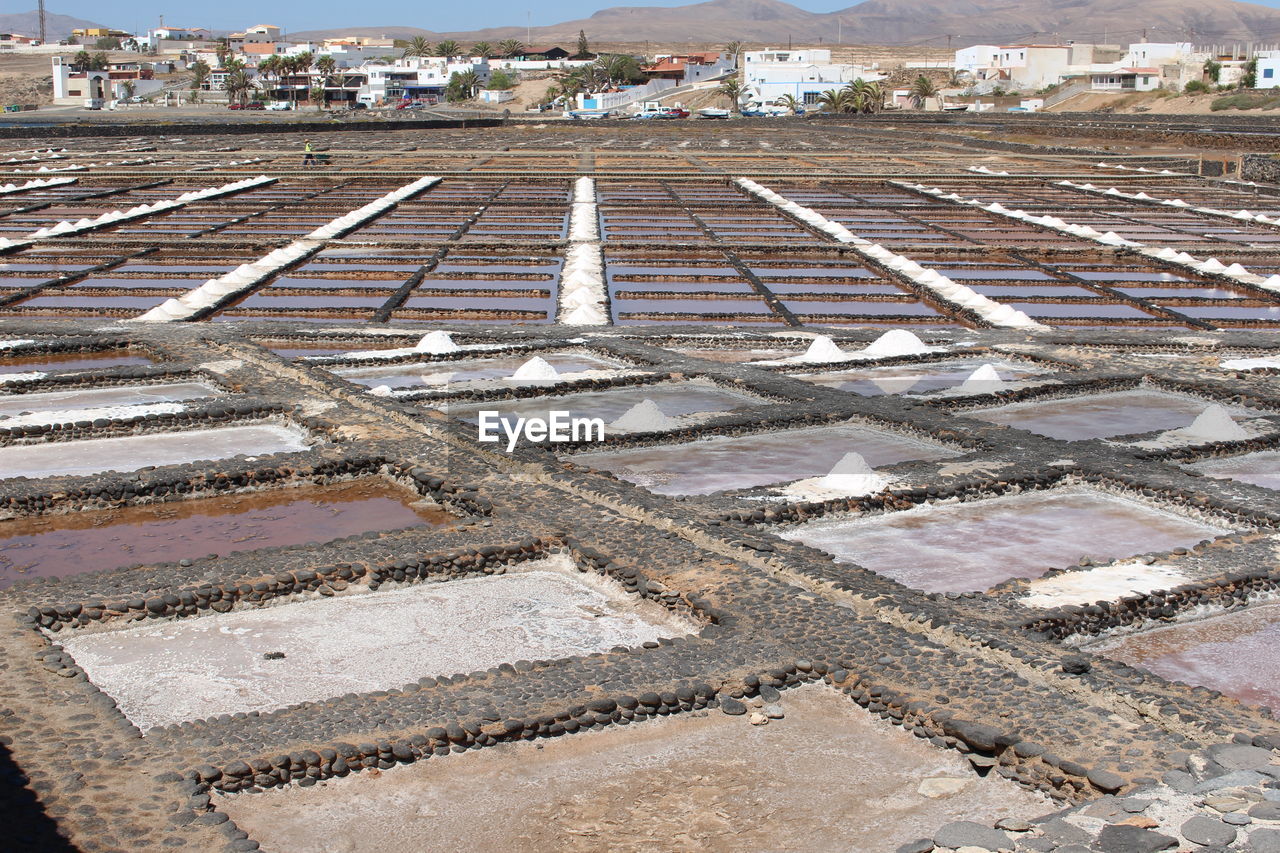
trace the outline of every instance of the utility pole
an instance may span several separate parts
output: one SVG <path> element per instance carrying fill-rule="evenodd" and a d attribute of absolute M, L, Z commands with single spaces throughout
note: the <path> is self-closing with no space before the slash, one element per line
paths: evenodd
<path fill-rule="evenodd" d="M 40 40 L 42 45 L 46 43 L 46 19 L 45 4 L 44 0 L 39 0 L 38 6 L 39 24 L 39 32 Z"/>
<path fill-rule="evenodd" d="M 526 45 L 531 44 L 531 11 L 527 11 L 527 26 Z"/>

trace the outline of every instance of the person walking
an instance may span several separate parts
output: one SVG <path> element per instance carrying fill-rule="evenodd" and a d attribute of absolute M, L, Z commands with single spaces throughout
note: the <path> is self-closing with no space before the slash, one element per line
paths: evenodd
<path fill-rule="evenodd" d="M 317 161 L 313 151 L 313 147 L 310 140 L 306 140 L 304 147 L 304 157 L 302 163 L 303 166 L 313 166 L 317 165 Z"/>

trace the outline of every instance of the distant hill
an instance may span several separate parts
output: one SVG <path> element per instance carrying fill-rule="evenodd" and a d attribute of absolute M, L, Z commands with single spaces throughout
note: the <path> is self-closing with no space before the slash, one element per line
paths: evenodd
<path fill-rule="evenodd" d="M 69 37 L 74 29 L 106 26 L 94 22 L 69 16 L 50 13 L 46 13 L 46 37 L 52 43 Z M 0 14 L 0 32 L 14 33 L 32 37 L 39 37 L 39 12 L 34 10 L 29 12 L 5 14 Z"/>
<path fill-rule="evenodd" d="M 1148 0 L 1138 5 L 1129 0 L 869 0 L 832 13 L 812 13 L 780 0 L 714 0 L 678 7 L 631 6 L 604 8 L 587 18 L 533 29 L 529 37 L 524 26 L 497 27 L 465 32 L 438 33 L 406 26 L 366 26 L 290 33 L 291 37 L 317 39 L 342 35 L 389 36 L 395 38 L 455 39 L 464 43 L 479 40 L 495 42 L 507 38 L 570 46 L 581 29 L 594 41 L 663 42 L 743 40 L 754 43 L 785 44 L 789 39 L 803 43 L 921 44 L 927 42 L 958 47 L 973 43 L 1070 40 L 1121 43 L 1141 41 L 1144 31 L 1152 42 L 1189 41 L 1200 44 L 1240 41 L 1280 42 L 1280 10 L 1237 0 Z"/>

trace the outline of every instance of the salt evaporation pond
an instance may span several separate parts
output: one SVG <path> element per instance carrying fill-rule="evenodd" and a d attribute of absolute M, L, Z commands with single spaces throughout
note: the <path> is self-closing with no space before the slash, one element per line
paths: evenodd
<path fill-rule="evenodd" d="M 478 422 L 478 411 L 498 411 L 503 420 L 534 417 L 549 418 L 552 410 L 569 412 L 572 417 L 602 418 L 607 425 L 648 399 L 657 404 L 663 414 L 670 418 L 728 412 L 763 405 L 762 400 L 722 389 L 709 383 L 690 381 L 677 385 L 657 385 L 564 395 L 442 407 L 451 414 L 472 422 Z M 606 433 L 626 431 L 606 427 Z"/>
<path fill-rule="evenodd" d="M 935 592 L 983 591 L 1010 578 L 1036 578 L 1049 569 L 1069 566 L 1085 555 L 1098 560 L 1120 559 L 1142 553 L 1163 551 L 1227 534 L 1229 530 L 1162 511 L 1134 501 L 1084 489 L 1068 488 L 993 498 L 957 504 L 927 505 L 882 515 L 821 519 L 782 531 L 781 536 L 834 554 L 837 560 L 855 563 L 914 588 Z"/>
<path fill-rule="evenodd" d="M 93 683 L 116 700 L 124 714 L 141 728 L 237 712 L 266 711 L 296 703 L 394 687 L 422 678 L 474 671 L 522 659 L 553 659 L 686 635 L 697 628 L 653 602 L 627 593 L 612 580 L 576 572 L 568 558 L 555 556 L 503 574 L 304 601 L 59 638 Z M 278 652 L 284 657 L 269 660 L 263 655 Z"/>
<path fill-rule="evenodd" d="M 127 566 L 265 548 L 326 541 L 367 532 L 450 524 L 455 518 L 405 490 L 375 478 L 326 485 L 278 489 L 238 495 L 222 495 L 162 503 L 0 521 L 0 589 L 16 581 L 42 577 L 60 577 Z"/>
<path fill-rule="evenodd" d="M 273 424 L 255 424 L 178 432 L 0 447 L 0 470 L 5 478 L 24 476 L 36 478 L 63 475 L 81 475 L 111 471 L 132 471 L 145 466 L 161 466 L 223 459 L 242 454 L 253 456 L 306 450 L 308 446 L 303 432 L 297 429 Z"/>
<path fill-rule="evenodd" d="M 511 376 L 531 358 L 532 353 L 509 357 L 459 360 L 353 368 L 334 369 L 334 373 L 347 381 L 368 387 L 388 386 L 393 389 L 420 387 L 443 387 L 449 384 L 471 381 L 505 379 Z M 588 371 L 616 370 L 624 366 L 621 362 L 597 356 L 570 352 L 552 352 L 536 354 L 559 373 L 578 373 Z M 523 379 L 511 384 L 525 384 L 550 383 L 558 380 Z"/>
<path fill-rule="evenodd" d="M 5 418 L 18 416 L 25 412 L 55 414 L 61 412 L 73 412 L 90 409 L 144 405 L 150 403 L 183 401 L 205 397 L 218 396 L 222 391 L 201 381 L 139 386 L 122 386 L 13 395 L 0 395 L 0 426 L 4 425 Z"/>
<path fill-rule="evenodd" d="M 216 798 L 215 805 L 268 849 L 282 853 L 379 853 L 411 838 L 414 853 L 455 853 L 462 838 L 470 851 L 635 851 L 677 853 L 688 851 L 857 851 L 861 853 L 889 853 L 951 821 L 965 819 L 991 825 L 1001 818 L 1031 819 L 1052 808 L 1048 800 L 994 774 L 979 778 L 957 752 L 939 749 L 875 717 L 829 687 L 809 686 L 783 691 L 784 719 L 761 727 L 725 714 L 675 714 L 625 726 L 612 726 L 564 737 L 507 743 L 391 769 L 376 776 L 366 772 L 323 781 L 309 787 L 291 786 Z M 950 788 L 952 794 L 930 796 L 920 788 L 925 779 Z"/>
<path fill-rule="evenodd" d="M 679 444 L 579 454 L 571 458 L 577 462 L 611 472 L 620 478 L 664 495 L 701 494 L 786 482 L 828 474 L 834 462 L 848 452 L 860 453 L 872 468 L 912 460 L 935 460 L 958 455 L 953 451 L 936 444 L 865 427 L 846 425 L 833 427 L 773 432 L 766 434 L 710 438 Z"/>
<path fill-rule="evenodd" d="M 1213 403 L 1191 397 L 1151 390 L 1129 390 L 1062 399 L 1026 402 L 966 412 L 968 416 L 994 423 L 1024 429 L 1051 438 L 1072 441 L 1186 428 Z M 1225 407 L 1234 416 L 1262 414 L 1238 407 Z"/>
<path fill-rule="evenodd" d="M 151 364 L 152 360 L 144 356 L 122 350 L 88 353 L 46 354 L 0 359 L 0 374 L 36 372 L 52 373 L 88 369 L 100 369 L 112 367 Z"/>
<path fill-rule="evenodd" d="M 818 373 L 792 374 L 809 382 L 866 396 L 875 396 L 889 394 L 919 394 L 958 387 L 977 369 L 988 364 L 992 365 L 1003 381 L 1018 381 L 1034 377 L 1042 372 L 1035 368 L 1003 361 L 993 361 L 976 358 L 924 364 L 899 365 L 876 368 L 859 368 Z"/>
<path fill-rule="evenodd" d="M 1185 466 L 1211 477 L 1235 480 L 1271 489 L 1280 490 L 1280 451 L 1268 451 L 1233 457 L 1209 459 Z"/>
<path fill-rule="evenodd" d="M 1192 621 L 1178 622 L 1139 633 L 1119 636 L 1088 646 L 1090 651 L 1148 670 L 1165 678 L 1216 690 L 1247 704 L 1261 704 L 1280 714 L 1280 603 L 1264 603 Z"/>

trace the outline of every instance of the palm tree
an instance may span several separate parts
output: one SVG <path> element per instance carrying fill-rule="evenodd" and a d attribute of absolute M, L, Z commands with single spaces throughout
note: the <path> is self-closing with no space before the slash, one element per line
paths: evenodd
<path fill-rule="evenodd" d="M 121 83 L 121 87 L 125 100 L 132 99 L 136 92 L 136 84 L 134 81 L 126 80 Z"/>
<path fill-rule="evenodd" d="M 488 58 L 493 53 L 493 47 L 491 43 L 486 41 L 481 41 L 474 44 L 472 50 L 472 55 L 484 58 Z"/>
<path fill-rule="evenodd" d="M 516 56 L 522 55 L 525 49 L 523 43 L 516 39 L 507 39 L 499 42 L 497 48 L 500 55 L 507 58 L 512 58 Z"/>
<path fill-rule="evenodd" d="M 477 73 L 473 70 L 467 70 L 467 71 L 456 74 L 456 79 L 459 89 L 466 93 L 467 100 L 473 97 L 480 86 L 480 81 Z"/>
<path fill-rule="evenodd" d="M 562 95 L 565 99 L 567 104 L 573 101 L 579 93 L 589 89 L 586 70 L 580 68 L 558 72 L 555 76 L 555 83 L 552 88 L 556 89 L 557 95 Z M 548 95 L 552 94 L 549 89 Z M 551 96 L 553 101 L 555 96 Z"/>
<path fill-rule="evenodd" d="M 325 78 L 326 84 L 329 78 L 335 73 L 337 65 L 336 60 L 330 55 L 323 55 L 315 61 L 315 67 Z"/>
<path fill-rule="evenodd" d="M 92 55 L 86 50 L 80 50 L 74 56 L 71 63 L 72 69 L 76 72 L 83 73 L 89 70 L 92 63 Z"/>
<path fill-rule="evenodd" d="M 743 45 L 743 41 L 731 41 L 725 45 L 724 52 L 729 55 L 736 58 L 738 54 L 742 51 Z"/>
<path fill-rule="evenodd" d="M 402 58 L 420 57 L 428 57 L 432 55 L 432 45 L 423 37 L 419 36 L 413 38 L 404 49 L 402 53 Z"/>
<path fill-rule="evenodd" d="M 193 75 L 192 90 L 198 90 L 202 88 L 209 78 L 211 71 L 210 66 L 202 60 L 198 60 L 191 64 L 188 69 Z"/>
<path fill-rule="evenodd" d="M 878 83 L 870 83 L 867 88 L 868 108 L 866 111 L 875 114 L 882 112 L 884 107 L 884 91 L 882 86 Z"/>
<path fill-rule="evenodd" d="M 780 106 L 788 109 L 794 114 L 800 114 L 803 110 L 803 104 L 794 96 L 789 94 L 778 97 L 775 101 L 775 106 Z"/>
<path fill-rule="evenodd" d="M 845 87 L 851 99 L 851 111 L 861 113 L 879 113 L 883 107 L 883 90 L 877 84 L 868 82 L 858 78 Z"/>
<path fill-rule="evenodd" d="M 918 109 L 923 108 L 927 99 L 931 97 L 935 97 L 938 93 L 938 87 L 927 77 L 921 74 L 913 83 L 910 89 L 909 94 L 913 105 Z"/>
<path fill-rule="evenodd" d="M 227 75 L 224 82 L 224 87 L 230 100 L 243 104 L 248 94 L 254 87 L 254 82 L 244 69 L 236 69 Z"/>
<path fill-rule="evenodd" d="M 435 56 L 448 59 L 461 53 L 461 48 L 458 42 L 453 40 L 444 40 L 437 44 L 434 51 Z"/>
<path fill-rule="evenodd" d="M 730 101 L 730 108 L 732 112 L 740 112 L 741 108 L 740 99 L 744 91 L 744 87 L 740 81 L 734 78 L 728 78 L 716 90 L 718 94 L 726 96 Z"/>
<path fill-rule="evenodd" d="M 822 92 L 818 98 L 818 103 L 824 112 L 847 113 L 854 111 L 854 100 L 850 88 L 846 87 L 838 90 L 834 89 Z"/>

